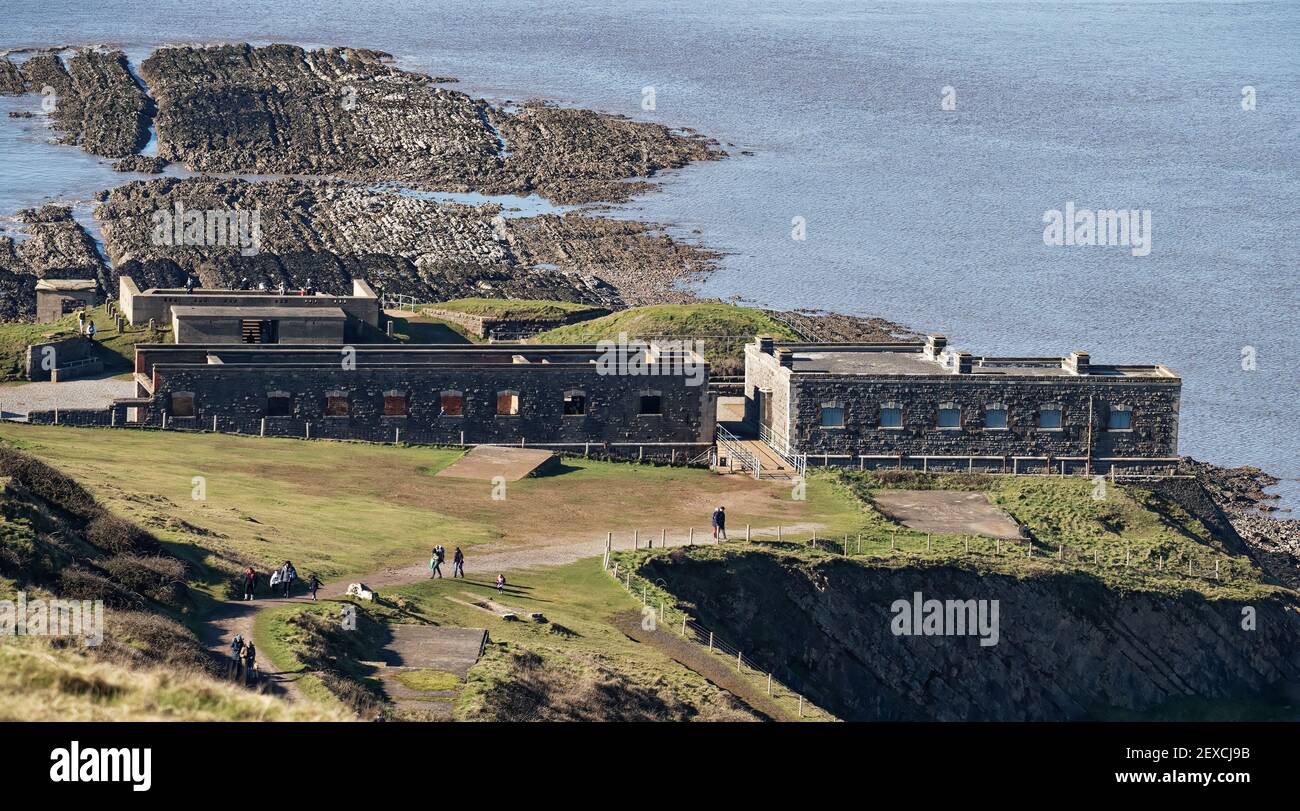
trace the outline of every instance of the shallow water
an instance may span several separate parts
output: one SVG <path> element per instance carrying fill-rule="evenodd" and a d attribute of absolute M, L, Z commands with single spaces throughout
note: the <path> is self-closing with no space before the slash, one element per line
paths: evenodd
<path fill-rule="evenodd" d="M 125 46 L 133 58 L 155 44 L 220 40 L 362 45 L 391 51 L 404 66 L 461 78 L 459 88 L 497 100 L 541 97 L 696 129 L 728 143 L 732 160 L 694 166 L 618 213 L 674 223 L 679 233 L 730 253 L 700 292 L 778 307 L 819 307 L 886 316 L 923 330 L 939 330 L 975 353 L 1060 354 L 1083 347 L 1099 362 L 1165 362 L 1184 377 L 1180 450 L 1218 463 L 1258 465 L 1284 476 L 1288 504 L 1300 506 L 1300 441 L 1293 429 L 1299 400 L 1296 257 L 1300 252 L 1296 141 L 1300 103 L 1300 4 L 1289 2 L 1203 3 L 743 2 L 570 3 L 265 0 L 224 3 L 22 0 L 8 3 L 0 47 L 96 42 Z M 61 158 L 13 133 L 31 123 L 0 118 L 0 214 L 48 198 L 76 198 L 126 179 L 73 150 L 55 147 Z M 1152 254 L 1136 258 L 1124 247 L 1046 247 L 1040 217 L 1072 200 L 1080 207 L 1151 210 Z M 1240 108 L 1244 85 L 1257 88 L 1256 110 Z M 955 88 L 956 110 L 939 108 L 944 86 Z M 794 217 L 804 217 L 807 239 L 791 239 Z M 1256 370 L 1241 368 L 1247 346 L 1255 351 Z M 654 109 L 643 108 L 646 87 L 654 87 Z"/>

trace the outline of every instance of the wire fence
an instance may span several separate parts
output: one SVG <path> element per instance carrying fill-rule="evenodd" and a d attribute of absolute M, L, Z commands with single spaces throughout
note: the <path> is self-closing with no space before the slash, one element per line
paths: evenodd
<path fill-rule="evenodd" d="M 612 550 L 612 534 L 607 537 L 607 548 L 602 561 L 602 568 L 634 598 L 642 603 L 643 619 L 654 617 L 654 629 L 674 633 L 684 640 L 696 645 L 706 653 L 725 661 L 740 676 L 748 679 L 756 690 L 762 691 L 775 703 L 788 713 L 791 719 L 831 721 L 837 720 L 832 714 L 812 703 L 785 678 L 778 677 L 772 668 L 746 655 L 740 647 L 726 640 L 681 608 L 671 596 L 662 580 L 653 582 L 633 571 L 635 567 Z M 667 539 L 667 530 L 663 530 L 663 537 Z M 694 533 L 691 529 L 691 540 L 693 544 Z M 644 548 L 653 548 L 652 543 Z"/>

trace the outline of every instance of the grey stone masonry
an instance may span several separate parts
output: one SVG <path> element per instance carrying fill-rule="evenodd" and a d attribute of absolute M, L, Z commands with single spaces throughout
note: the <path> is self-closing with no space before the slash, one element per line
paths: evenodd
<path fill-rule="evenodd" d="M 209 429 L 215 418 L 218 429 L 273 435 L 388 441 L 398 437 L 431 444 L 546 444 L 623 443 L 676 446 L 675 457 L 684 460 L 687 446 L 706 446 L 713 442 L 712 405 L 703 358 L 662 355 L 646 366 L 620 367 L 604 363 L 605 351 L 598 347 L 493 344 L 489 346 L 419 345 L 302 346 L 213 344 L 206 346 L 163 344 L 136 347 L 136 399 L 118 402 L 115 425 L 138 423 Z"/>
<path fill-rule="evenodd" d="M 1069 457 L 1088 458 L 1165 459 L 1176 456 L 1181 379 L 1161 365 L 1099 365 L 1084 351 L 1053 358 L 1001 358 L 976 356 L 951 349 L 942 335 L 922 343 L 856 344 L 785 343 L 761 339 L 746 347 L 746 418 L 753 427 L 766 424 L 769 441 L 789 452 L 843 456 Z"/>

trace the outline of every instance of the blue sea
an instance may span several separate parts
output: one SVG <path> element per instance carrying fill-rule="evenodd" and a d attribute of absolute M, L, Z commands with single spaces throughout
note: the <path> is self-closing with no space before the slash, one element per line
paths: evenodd
<path fill-rule="evenodd" d="M 656 2 L 591 2 L 258 0 L 254 2 L 6 0 L 0 48 L 97 43 L 124 47 L 136 60 L 159 44 L 228 41 L 368 46 L 392 52 L 405 67 L 461 78 L 460 89 L 498 101 L 543 98 L 699 130 L 722 141 L 733 158 L 673 172 L 661 189 L 614 212 L 671 224 L 676 234 L 726 252 L 721 269 L 699 287 L 702 294 L 782 308 L 812 307 L 883 316 L 920 330 L 942 332 L 973 353 L 1053 354 L 1086 348 L 1096 362 L 1162 362 L 1184 377 L 1180 450 L 1215 463 L 1257 465 L 1282 477 L 1286 505 L 1300 507 L 1300 330 L 1297 326 L 1300 189 L 1296 148 L 1300 129 L 1300 5 L 1296 2 Z M 40 121 L 0 118 L 0 216 L 49 199 L 79 200 L 126 179 L 74 149 L 46 144 Z M 1076 208 L 1150 211 L 1151 254 L 1139 257 L 1123 246 L 1054 246 L 1043 244 L 1044 212 Z M 1 105 L 36 109 L 40 99 L 30 97 Z"/>

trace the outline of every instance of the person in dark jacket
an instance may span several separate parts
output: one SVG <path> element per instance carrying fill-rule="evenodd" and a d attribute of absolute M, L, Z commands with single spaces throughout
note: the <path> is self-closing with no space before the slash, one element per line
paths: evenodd
<path fill-rule="evenodd" d="M 309 579 L 308 585 L 313 602 L 317 600 L 317 593 L 322 584 L 322 582 L 316 573 L 313 573 Z"/>
<path fill-rule="evenodd" d="M 256 572 L 250 565 L 244 574 L 244 600 L 251 600 L 255 598 Z"/>
<path fill-rule="evenodd" d="M 456 546 L 453 556 L 453 577 L 465 577 L 463 565 L 464 563 L 464 554 L 460 548 Z"/>
<path fill-rule="evenodd" d="M 715 542 L 719 540 L 727 540 L 725 525 L 725 508 L 719 505 L 712 515 L 712 519 L 713 538 Z"/>

